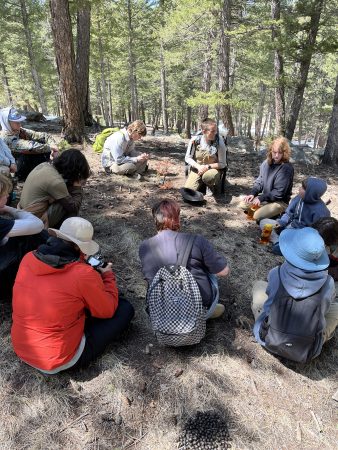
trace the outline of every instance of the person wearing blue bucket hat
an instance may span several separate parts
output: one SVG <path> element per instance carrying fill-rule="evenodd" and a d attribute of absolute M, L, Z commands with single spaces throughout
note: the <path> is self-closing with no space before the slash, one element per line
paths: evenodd
<path fill-rule="evenodd" d="M 333 336 L 338 323 L 338 304 L 335 300 L 335 288 L 333 279 L 328 274 L 329 259 L 325 247 L 325 243 L 317 231 L 309 227 L 299 229 L 287 229 L 281 233 L 279 242 L 281 252 L 285 259 L 284 263 L 279 267 L 273 268 L 268 275 L 268 282 L 260 280 L 256 281 L 253 286 L 252 309 L 255 319 L 253 331 L 257 342 L 273 353 L 298 362 L 307 362 L 320 354 L 323 344 Z"/>

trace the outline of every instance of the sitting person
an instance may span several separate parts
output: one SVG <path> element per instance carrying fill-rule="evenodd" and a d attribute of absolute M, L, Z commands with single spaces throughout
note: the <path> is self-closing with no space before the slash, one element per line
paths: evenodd
<path fill-rule="evenodd" d="M 114 133 L 106 139 L 103 149 L 102 158 L 101 156 L 102 165 L 106 172 L 121 175 L 132 175 L 136 173 L 141 176 L 148 168 L 147 164 L 149 157 L 149 153 L 140 153 L 135 150 L 135 142 L 141 139 L 147 132 L 145 124 L 141 120 L 136 120 L 128 126 Z"/>
<path fill-rule="evenodd" d="M 23 188 L 18 208 L 31 212 L 44 221 L 45 228 L 52 227 L 59 227 L 63 220 L 68 217 L 78 215 L 81 206 L 83 195 L 83 186 L 90 175 L 90 167 L 84 155 L 78 149 L 70 149 L 62 152 L 51 164 L 45 163 L 39 165 L 28 176 Z"/>
<path fill-rule="evenodd" d="M 273 224 L 274 228 L 271 234 L 270 241 L 274 244 L 273 253 L 280 254 L 278 243 L 279 239 L 279 235 L 282 230 L 286 228 L 298 228 L 309 227 L 317 220 L 321 218 L 330 216 L 330 212 L 321 198 L 327 189 L 327 185 L 325 181 L 319 178 L 309 177 L 302 182 L 298 195 L 293 199 L 281 218 L 276 220 L 270 219 L 264 219 L 260 221 L 260 227 L 262 230 L 265 224 Z"/>
<path fill-rule="evenodd" d="M 301 229 L 288 229 L 283 231 L 280 236 L 280 249 L 286 261 L 280 266 L 273 268 L 269 273 L 267 283 L 261 280 L 255 282 L 253 289 L 252 309 L 255 319 L 253 331 L 257 342 L 273 353 L 298 362 L 307 362 L 320 354 L 323 344 L 333 336 L 338 323 L 338 304 L 335 300 L 335 287 L 332 277 L 328 275 L 329 258 L 325 250 L 325 244 L 317 231 L 309 227 Z"/>
<path fill-rule="evenodd" d="M 332 217 L 325 217 L 318 220 L 310 226 L 319 232 L 324 241 L 329 258 L 330 263 L 328 270 L 329 275 L 331 275 L 335 282 L 337 297 L 338 295 L 338 220 Z"/>
<path fill-rule="evenodd" d="M 285 211 L 291 198 L 294 173 L 293 165 L 289 162 L 291 151 L 287 138 L 279 137 L 273 141 L 269 147 L 266 160 L 261 164 L 260 169 L 259 176 L 256 180 L 250 194 L 244 197 L 243 201 L 238 206 L 245 211 L 251 207 L 257 208 L 252 217 L 258 222 L 262 219 L 276 217 Z"/>
<path fill-rule="evenodd" d="M 119 298 L 115 277 L 110 262 L 106 267 L 95 269 L 86 263 L 86 257 L 98 253 L 99 245 L 92 240 L 93 234 L 93 227 L 86 219 L 76 217 L 66 219 L 59 230 L 53 229 L 48 230 L 53 237 L 49 238 L 46 244 L 40 246 L 36 251 L 28 253 L 21 262 L 13 290 L 13 323 L 11 333 L 13 348 L 18 357 L 31 366 L 47 374 L 54 374 L 67 369 L 84 367 L 103 353 L 107 345 L 117 338 L 128 326 L 134 314 L 134 309 L 128 301 Z"/>
<path fill-rule="evenodd" d="M 15 173 L 17 170 L 15 159 L 12 154 L 11 151 L 4 141 L 0 137 L 0 173 L 7 175 L 11 173 Z"/>
<path fill-rule="evenodd" d="M 149 286 L 152 282 L 158 270 L 165 265 L 174 265 L 178 262 L 179 250 L 185 248 L 192 234 L 179 232 L 180 228 L 180 207 L 176 201 L 168 199 L 169 200 L 163 200 L 153 206 L 152 213 L 157 231 L 157 235 L 142 242 L 139 249 L 139 254 L 141 262 L 143 274 Z M 219 297 L 218 284 L 216 276 L 228 276 L 229 270 L 226 259 L 215 251 L 212 245 L 202 236 L 196 235 L 194 240 L 192 249 L 187 261 L 186 268 L 190 271 L 198 286 L 202 299 L 203 306 L 207 309 L 206 318 L 216 318 L 222 315 L 224 311 L 224 305 L 218 303 Z"/>
<path fill-rule="evenodd" d="M 17 165 L 17 176 L 20 181 L 24 181 L 30 172 L 38 165 L 43 162 L 49 161 L 51 156 L 55 157 L 58 152 L 57 144 L 51 136 L 45 133 L 32 131 L 21 127 L 21 123 L 27 118 L 19 113 L 11 107 L 0 110 L 0 124 L 2 129 L 1 136 L 15 157 Z"/>
<path fill-rule="evenodd" d="M 28 252 L 36 248 L 46 240 L 46 236 L 42 233 L 43 227 L 42 221 L 29 212 L 24 211 L 20 211 L 12 207 L 6 206 L 7 198 L 12 188 L 12 181 L 6 176 L 0 173 L 0 299 L 10 299 L 12 296 L 12 289 L 19 265 L 24 255 Z"/>
<path fill-rule="evenodd" d="M 203 192 L 206 187 L 207 196 L 217 194 L 219 190 L 220 178 L 220 169 L 224 169 L 227 163 L 226 158 L 226 148 L 224 140 L 217 132 L 217 124 L 215 120 L 206 118 L 201 124 L 202 134 L 192 137 L 189 143 L 185 157 L 185 161 L 190 167 L 190 171 L 184 187 Z"/>

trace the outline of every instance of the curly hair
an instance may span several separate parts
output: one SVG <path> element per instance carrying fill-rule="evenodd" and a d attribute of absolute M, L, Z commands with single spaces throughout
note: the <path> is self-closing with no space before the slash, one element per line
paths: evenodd
<path fill-rule="evenodd" d="M 128 125 L 127 130 L 131 133 L 136 132 L 141 136 L 146 136 L 147 132 L 146 126 L 143 121 L 139 120 L 137 120 Z"/>
<path fill-rule="evenodd" d="M 13 187 L 11 180 L 6 176 L 0 173 L 0 195 L 1 197 L 5 195 L 7 195 L 12 191 Z"/>
<path fill-rule="evenodd" d="M 208 130 L 210 126 L 217 125 L 217 122 L 214 120 L 209 118 L 205 118 L 201 123 L 201 127 L 202 131 Z"/>
<path fill-rule="evenodd" d="M 286 138 L 281 136 L 281 137 L 276 138 L 270 145 L 268 149 L 267 156 L 267 161 L 270 166 L 273 162 L 272 151 L 275 146 L 279 147 L 277 148 L 281 150 L 282 150 L 283 154 L 281 161 L 281 163 L 289 162 L 289 161 L 291 154 L 291 149 L 289 143 L 289 142 Z"/>
<path fill-rule="evenodd" d="M 175 200 L 168 199 L 164 199 L 154 205 L 152 209 L 152 214 L 155 221 L 157 231 L 167 230 L 178 231 L 180 228 L 180 208 L 178 204 Z"/>
<path fill-rule="evenodd" d="M 88 163 L 84 155 L 77 149 L 72 148 L 62 152 L 58 157 L 53 160 L 53 165 L 67 183 L 71 184 L 75 181 L 85 180 L 89 178 L 90 174 L 90 168 Z"/>
<path fill-rule="evenodd" d="M 332 246 L 338 244 L 338 222 L 335 218 L 331 217 L 324 217 L 326 218 L 321 218 L 311 225 L 312 228 L 316 229 L 324 240 L 326 246 Z"/>

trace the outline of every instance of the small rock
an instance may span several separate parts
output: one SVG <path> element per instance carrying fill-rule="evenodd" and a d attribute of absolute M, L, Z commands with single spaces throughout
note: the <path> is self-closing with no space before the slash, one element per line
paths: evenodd
<path fill-rule="evenodd" d="M 176 371 L 174 375 L 176 378 L 182 375 L 183 373 L 183 369 L 180 369 L 176 370 Z"/>

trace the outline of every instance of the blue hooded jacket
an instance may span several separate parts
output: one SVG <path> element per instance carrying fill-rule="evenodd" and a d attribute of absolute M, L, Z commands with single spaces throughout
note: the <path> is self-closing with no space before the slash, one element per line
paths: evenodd
<path fill-rule="evenodd" d="M 309 177 L 307 183 L 305 194 L 303 199 L 298 195 L 293 199 L 282 217 L 277 221 L 281 227 L 304 228 L 302 227 L 310 226 L 319 219 L 321 218 L 330 216 L 330 212 L 321 198 L 327 189 L 327 185 L 325 181 L 319 178 Z"/>

